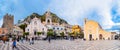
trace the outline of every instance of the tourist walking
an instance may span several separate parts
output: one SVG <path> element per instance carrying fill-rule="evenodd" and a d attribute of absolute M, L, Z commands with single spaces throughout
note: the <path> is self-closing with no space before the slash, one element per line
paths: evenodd
<path fill-rule="evenodd" d="M 21 42 L 23 43 L 23 39 L 24 40 L 22 36 L 21 38 Z"/>
<path fill-rule="evenodd" d="M 12 48 L 13 50 L 15 49 L 13 48 L 18 49 L 16 46 L 16 42 L 17 43 L 15 39 L 14 39 L 12 44 Z"/>
<path fill-rule="evenodd" d="M 32 38 L 29 38 L 29 42 L 31 46 L 32 43 Z"/>
<path fill-rule="evenodd" d="M 34 37 L 32 37 L 29 39 L 30 45 L 34 44 Z"/>
<path fill-rule="evenodd" d="M 34 44 L 34 40 L 35 40 L 33 36 L 32 38 L 32 44 Z"/>
<path fill-rule="evenodd" d="M 49 44 L 51 41 L 51 37 L 49 35 L 48 40 Z"/>

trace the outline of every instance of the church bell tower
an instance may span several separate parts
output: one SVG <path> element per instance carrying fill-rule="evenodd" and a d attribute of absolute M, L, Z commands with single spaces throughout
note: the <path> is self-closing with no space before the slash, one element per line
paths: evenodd
<path fill-rule="evenodd" d="M 45 15 L 46 15 L 46 24 L 51 25 L 52 23 L 52 17 L 50 11 L 51 10 L 48 10 Z"/>

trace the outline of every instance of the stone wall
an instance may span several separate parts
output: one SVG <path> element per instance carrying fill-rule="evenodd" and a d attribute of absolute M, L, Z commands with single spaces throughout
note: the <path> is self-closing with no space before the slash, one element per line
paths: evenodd
<path fill-rule="evenodd" d="M 3 19 L 3 23 L 2 28 L 6 28 L 8 32 L 9 35 L 11 33 L 12 35 L 13 31 L 14 20 L 14 16 L 12 15 L 6 14 Z"/>

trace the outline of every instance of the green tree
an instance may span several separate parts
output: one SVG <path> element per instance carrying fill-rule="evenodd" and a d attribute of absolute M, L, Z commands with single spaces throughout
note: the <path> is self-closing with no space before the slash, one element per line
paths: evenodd
<path fill-rule="evenodd" d="M 72 33 L 69 32 L 68 35 L 71 36 L 72 36 Z"/>
<path fill-rule="evenodd" d="M 27 24 L 22 24 L 19 26 L 23 31 L 24 33 L 25 31 L 26 26 L 27 28 Z"/>
<path fill-rule="evenodd" d="M 63 39 L 65 35 L 63 31 L 61 34 L 60 32 L 60 34 Z"/>
<path fill-rule="evenodd" d="M 53 29 L 49 29 L 47 30 L 53 32 Z"/>
<path fill-rule="evenodd" d="M 81 31 L 82 32 L 78 33 L 78 37 L 80 38 L 84 38 L 84 33 Z"/>
<path fill-rule="evenodd" d="M 29 32 L 24 32 L 23 35 L 27 37 L 29 34 Z"/>
<path fill-rule="evenodd" d="M 37 34 L 38 36 L 42 34 L 42 32 L 37 32 Z"/>
<path fill-rule="evenodd" d="M 47 36 L 53 36 L 54 34 L 53 30 L 52 29 L 48 29 Z"/>
<path fill-rule="evenodd" d="M 78 36 L 79 32 L 73 32 L 73 36 L 76 37 Z"/>

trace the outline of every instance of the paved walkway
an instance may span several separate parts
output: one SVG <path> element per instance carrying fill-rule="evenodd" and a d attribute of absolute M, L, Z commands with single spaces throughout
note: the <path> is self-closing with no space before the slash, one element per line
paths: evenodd
<path fill-rule="evenodd" d="M 29 43 L 25 43 L 25 45 L 28 45 L 40 50 L 120 50 L 120 41 L 116 40 L 106 40 L 92 41 L 85 41 L 77 40 L 73 41 L 65 40 L 52 40 L 51 43 L 48 43 L 48 41 L 35 41 L 35 44 L 33 45 L 29 45 Z"/>
<path fill-rule="evenodd" d="M 3 43 L 2 42 L 1 40 L 0 42 L 0 48 L 1 48 Z"/>
<path fill-rule="evenodd" d="M 12 42 L 7 42 L 1 46 L 0 50 L 37 50 L 33 48 L 25 45 L 21 43 L 17 42 L 17 48 L 12 49 Z"/>
<path fill-rule="evenodd" d="M 51 43 L 48 43 L 48 41 L 43 41 L 39 40 L 41 41 L 35 41 L 35 44 L 33 45 L 29 45 L 29 43 L 27 42 L 21 43 L 17 43 L 17 46 L 19 50 L 120 50 L 120 41 L 118 40 L 106 40 L 92 41 L 87 41 L 77 40 L 73 41 L 65 40 L 52 40 Z M 12 42 L 8 42 L 8 43 L 2 45 L 1 49 L 0 50 L 12 50 L 12 45 L 11 47 Z"/>

